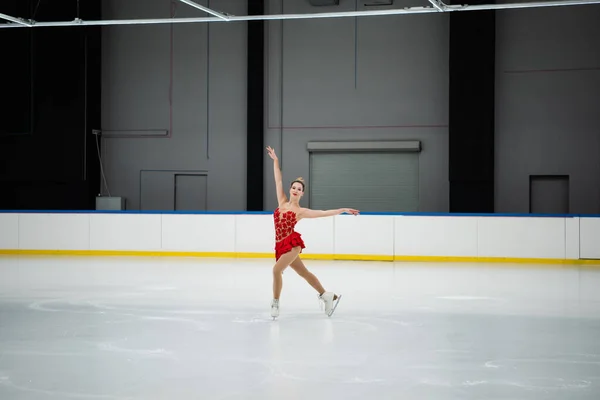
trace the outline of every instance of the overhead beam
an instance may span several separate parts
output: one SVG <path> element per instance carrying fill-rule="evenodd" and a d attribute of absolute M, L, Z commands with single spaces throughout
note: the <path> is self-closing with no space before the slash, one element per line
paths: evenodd
<path fill-rule="evenodd" d="M 453 5 L 446 5 L 445 8 L 448 11 L 466 11 L 489 10 L 511 9 L 534 8 L 550 7 L 571 6 L 585 5 L 600 4 L 600 0 L 559 0 L 557 1 L 549 1 L 533 2 L 515 3 L 493 4 L 467 5 L 469 4 L 452 6 Z"/>
<path fill-rule="evenodd" d="M 41 27 L 59 27 L 82 26 L 97 26 L 120 25 L 137 25 L 160 24 L 185 23 L 219 22 L 224 20 L 214 17 L 206 17 L 202 18 L 176 18 L 154 19 L 140 19 L 118 20 L 93 20 L 87 21 L 78 19 L 71 21 L 43 22 L 34 22 L 28 26 L 32 28 Z M 9 28 L 26 27 L 22 25 L 8 24 L 0 24 L 0 28 Z"/>
<path fill-rule="evenodd" d="M 197 9 L 204 11 L 210 14 L 215 16 L 220 19 L 227 21 L 230 19 L 225 15 L 221 13 L 204 6 L 201 5 L 193 1 L 189 0 L 179 0 L 179 1 Z"/>
<path fill-rule="evenodd" d="M 31 27 L 97 26 L 102 25 L 132 25 L 157 24 L 190 23 L 247 21 L 264 20 L 279 20 L 302 19 L 360 17 L 394 15 L 436 13 L 440 12 L 437 8 L 429 7 L 411 7 L 413 8 L 336 12 L 293 14 L 259 15 L 236 16 L 224 15 L 220 17 L 187 18 L 143 19 L 121 20 L 108 20 L 86 21 L 77 19 L 73 21 L 53 22 L 33 22 L 27 24 L 22 21 L 17 24 L 0 24 L 0 28 Z M 555 1 L 477 5 L 446 5 L 440 8 L 447 12 L 490 10 L 549 7 L 585 5 L 600 4 L 600 0 L 553 0 Z"/>
<path fill-rule="evenodd" d="M 440 12 L 444 12 L 446 7 L 446 6 L 443 2 L 436 0 L 428 0 L 432 5 L 435 8 Z"/>
<path fill-rule="evenodd" d="M 20 25 L 30 27 L 31 25 L 20 18 L 16 18 L 6 14 L 0 13 L 0 19 L 3 19 Z M 8 24 L 3 24 L 6 25 L 10 25 Z"/>

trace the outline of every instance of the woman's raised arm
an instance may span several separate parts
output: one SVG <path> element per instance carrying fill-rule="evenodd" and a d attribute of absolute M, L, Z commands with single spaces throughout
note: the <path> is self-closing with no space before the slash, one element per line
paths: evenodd
<path fill-rule="evenodd" d="M 266 149 L 271 159 L 273 159 L 274 180 L 275 180 L 278 205 L 280 206 L 287 201 L 287 197 L 283 189 L 282 175 L 280 169 L 277 155 L 275 153 L 274 149 L 269 146 Z"/>

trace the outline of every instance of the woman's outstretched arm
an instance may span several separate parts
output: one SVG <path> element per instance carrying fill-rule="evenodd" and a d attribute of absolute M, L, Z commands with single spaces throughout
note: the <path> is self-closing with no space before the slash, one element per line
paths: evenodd
<path fill-rule="evenodd" d="M 280 206 L 287 201 L 287 197 L 283 189 L 282 176 L 281 171 L 279 165 L 278 158 L 274 150 L 269 146 L 267 149 L 269 155 L 273 160 L 274 178 L 276 186 L 276 189 L 278 204 Z"/>
<path fill-rule="evenodd" d="M 345 213 L 356 215 L 358 215 L 359 211 L 354 209 L 346 208 L 335 209 L 329 210 L 315 210 L 304 208 L 298 213 L 298 218 L 319 218 L 333 216 Z"/>

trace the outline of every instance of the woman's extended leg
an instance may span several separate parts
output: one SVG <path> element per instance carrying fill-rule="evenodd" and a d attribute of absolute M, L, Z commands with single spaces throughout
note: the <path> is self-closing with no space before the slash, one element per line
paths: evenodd
<path fill-rule="evenodd" d="M 319 293 L 319 299 L 323 301 L 325 305 L 325 312 L 329 317 L 333 314 L 341 296 L 331 292 L 327 292 L 323 287 L 317 277 L 306 268 L 299 255 L 289 266 L 293 269 L 313 287 Z"/>
<path fill-rule="evenodd" d="M 322 295 L 325 291 L 324 287 L 321 284 L 317 277 L 306 268 L 304 264 L 299 255 L 291 262 L 290 266 L 295 272 L 303 278 L 317 291 L 319 295 Z"/>

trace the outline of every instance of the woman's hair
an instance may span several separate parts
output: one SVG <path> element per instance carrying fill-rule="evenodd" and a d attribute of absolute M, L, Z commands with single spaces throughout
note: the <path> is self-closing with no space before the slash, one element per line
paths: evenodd
<path fill-rule="evenodd" d="M 301 177 L 299 177 L 292 181 L 292 182 L 290 186 L 294 184 L 293 183 L 297 182 L 301 184 L 303 188 L 303 191 L 305 191 L 305 183 L 303 178 Z"/>

